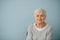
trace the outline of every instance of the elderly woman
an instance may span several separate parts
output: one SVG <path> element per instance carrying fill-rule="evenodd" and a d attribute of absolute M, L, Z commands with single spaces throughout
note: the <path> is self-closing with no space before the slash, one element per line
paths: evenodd
<path fill-rule="evenodd" d="M 28 34 L 26 38 L 26 40 L 52 40 L 52 26 L 49 24 L 45 22 L 46 16 L 46 11 L 43 9 L 38 9 L 36 10 L 35 10 L 34 14 L 35 22 L 36 23 L 34 23 L 28 27 Z"/>

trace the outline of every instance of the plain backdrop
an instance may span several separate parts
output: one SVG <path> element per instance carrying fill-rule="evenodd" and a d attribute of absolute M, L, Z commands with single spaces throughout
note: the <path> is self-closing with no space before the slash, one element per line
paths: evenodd
<path fill-rule="evenodd" d="M 0 40 L 25 40 L 26 39 L 26 35 L 27 29 L 29 25 L 34 23 L 34 14 L 33 16 L 34 10 L 36 10 L 38 8 L 42 8 L 46 10 L 47 15 L 46 22 L 53 25 L 53 40 L 59 40 L 60 38 L 60 0 L 0 0 Z"/>

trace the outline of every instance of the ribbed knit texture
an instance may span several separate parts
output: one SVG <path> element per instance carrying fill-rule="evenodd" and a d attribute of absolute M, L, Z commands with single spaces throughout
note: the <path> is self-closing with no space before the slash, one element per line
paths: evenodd
<path fill-rule="evenodd" d="M 28 29 L 28 34 L 26 38 L 26 40 L 52 40 L 52 26 L 48 24 L 48 26 L 46 26 L 46 28 L 44 30 L 40 31 L 37 30 L 33 24 L 29 26 Z"/>

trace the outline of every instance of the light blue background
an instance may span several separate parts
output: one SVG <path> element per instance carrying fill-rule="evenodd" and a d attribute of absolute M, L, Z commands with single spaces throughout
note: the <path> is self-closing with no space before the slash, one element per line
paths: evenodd
<path fill-rule="evenodd" d="M 44 8 L 47 12 L 47 17 L 46 22 L 53 25 L 54 30 L 53 35 L 53 40 L 59 40 L 60 38 L 60 0 L 0 0 L 0 40 L 25 40 L 26 38 L 26 34 L 28 26 L 29 25 L 32 23 L 34 23 L 34 19 L 33 14 L 35 9 L 40 8 Z"/>

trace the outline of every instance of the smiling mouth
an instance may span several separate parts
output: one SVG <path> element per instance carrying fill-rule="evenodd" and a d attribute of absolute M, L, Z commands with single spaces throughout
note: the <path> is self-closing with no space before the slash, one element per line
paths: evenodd
<path fill-rule="evenodd" d="M 37 21 L 41 21 L 43 20 L 39 20 Z"/>

